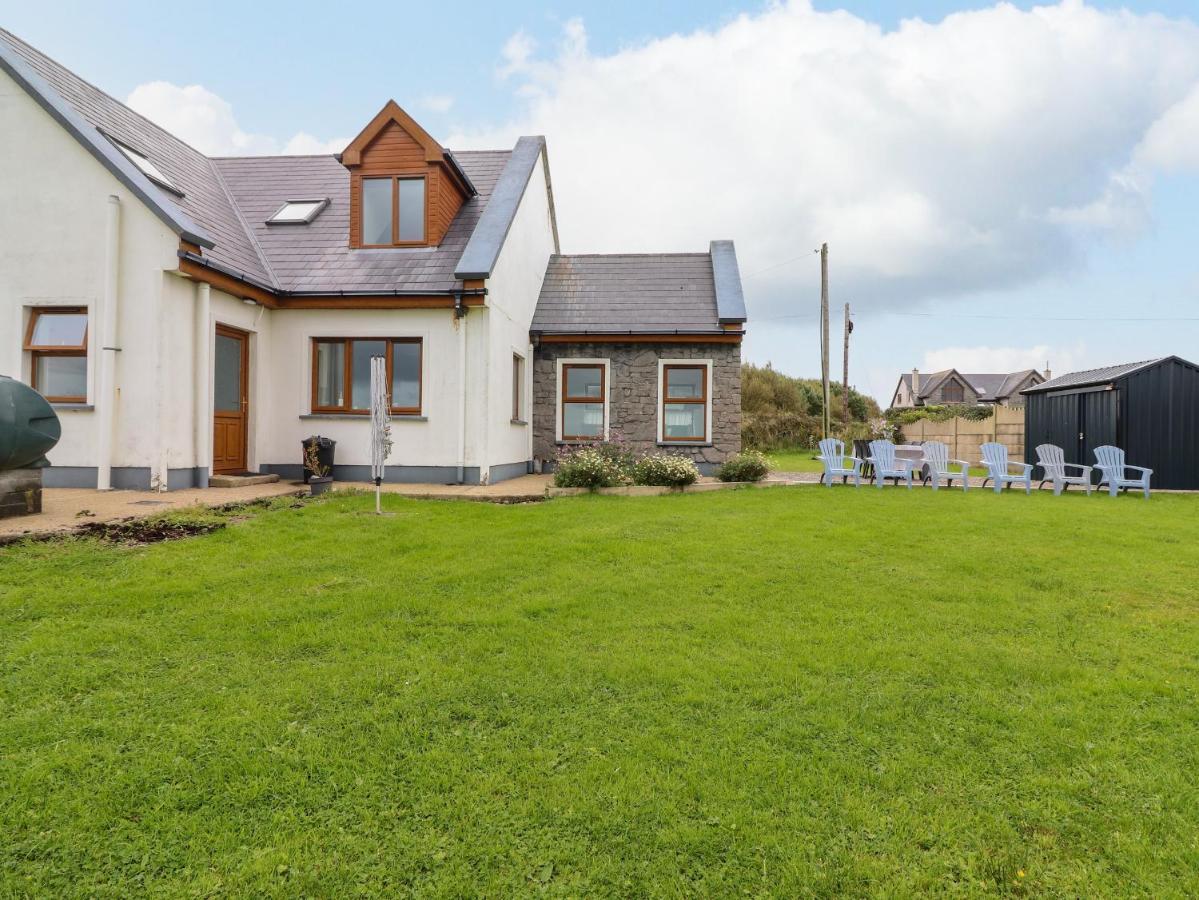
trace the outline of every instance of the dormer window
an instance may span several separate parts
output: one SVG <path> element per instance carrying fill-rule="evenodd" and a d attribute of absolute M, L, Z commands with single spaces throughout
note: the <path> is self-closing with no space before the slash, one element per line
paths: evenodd
<path fill-rule="evenodd" d="M 288 200 L 267 220 L 267 224 L 275 225 L 306 224 L 311 223 L 330 202 L 326 197 L 317 199 L 304 199 Z"/>
<path fill-rule="evenodd" d="M 361 183 L 361 223 L 362 247 L 385 247 L 425 244 L 426 178 L 397 176 L 392 177 L 363 177 Z"/>
<path fill-rule="evenodd" d="M 113 144 L 145 175 L 153 182 L 182 197 L 184 193 L 178 188 L 146 157 L 137 151 L 113 139 Z"/>
<path fill-rule="evenodd" d="M 464 203 L 477 192 L 453 156 L 391 100 L 341 153 L 340 160 L 350 174 L 348 243 L 350 248 L 409 248 L 439 246 Z"/>

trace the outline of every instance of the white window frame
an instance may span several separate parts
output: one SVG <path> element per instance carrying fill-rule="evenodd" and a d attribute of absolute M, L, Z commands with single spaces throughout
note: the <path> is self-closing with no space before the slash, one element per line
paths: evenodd
<path fill-rule="evenodd" d="M 329 198 L 301 198 L 287 200 L 266 220 L 266 224 L 275 226 L 304 225 L 311 223 L 329 204 Z M 299 217 L 279 218 L 291 205 L 316 204 L 306 215 Z"/>
<path fill-rule="evenodd" d="M 602 399 L 604 420 L 602 441 L 608 441 L 610 432 L 610 397 L 612 389 L 610 360 L 606 358 L 557 358 L 555 362 L 555 439 L 557 443 L 564 443 L 562 431 L 563 413 L 563 367 L 567 365 L 599 365 L 603 367 L 605 390 Z M 589 441 L 577 443 L 592 443 Z"/>
<path fill-rule="evenodd" d="M 713 424 L 712 414 L 713 398 L 713 360 L 709 358 L 693 359 L 659 359 L 656 403 L 657 433 L 657 443 L 666 446 L 691 446 L 711 444 Z M 667 440 L 664 435 L 665 425 L 664 419 L 665 391 L 665 381 L 664 372 L 666 366 L 700 366 L 706 366 L 705 407 L 705 434 L 702 440 Z"/>

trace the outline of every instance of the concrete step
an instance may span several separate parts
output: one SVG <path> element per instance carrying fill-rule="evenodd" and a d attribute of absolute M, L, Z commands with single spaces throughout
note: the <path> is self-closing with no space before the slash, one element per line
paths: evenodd
<path fill-rule="evenodd" d="M 237 475 L 219 474 L 210 476 L 209 481 L 209 487 L 218 488 L 228 488 L 273 483 L 278 482 L 281 477 L 277 474 L 257 474 Z"/>

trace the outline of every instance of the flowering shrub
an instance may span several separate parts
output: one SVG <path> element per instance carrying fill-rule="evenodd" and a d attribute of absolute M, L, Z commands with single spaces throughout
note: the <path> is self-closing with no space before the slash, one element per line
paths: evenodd
<path fill-rule="evenodd" d="M 667 454 L 647 455 L 638 460 L 633 468 L 633 484 L 658 486 L 679 487 L 695 483 L 699 477 L 699 470 L 689 457 Z"/>
<path fill-rule="evenodd" d="M 560 451 L 557 456 L 553 483 L 559 487 L 578 487 L 592 489 L 617 486 L 628 482 L 630 467 L 620 453 L 614 452 L 612 448 L 601 445 L 574 448 Z"/>
<path fill-rule="evenodd" d="M 759 451 L 753 450 L 744 450 L 725 461 L 717 470 L 716 477 L 720 480 L 726 482 L 754 482 L 762 480 L 770 470 L 770 463 L 765 455 Z"/>

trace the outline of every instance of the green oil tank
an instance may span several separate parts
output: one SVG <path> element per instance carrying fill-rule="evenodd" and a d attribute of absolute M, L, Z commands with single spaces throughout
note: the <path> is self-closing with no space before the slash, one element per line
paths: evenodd
<path fill-rule="evenodd" d="M 32 388 L 7 376 L 0 375 L 0 469 L 37 468 L 50 466 L 45 454 L 56 445 L 61 436 L 61 425 L 54 410 L 44 397 Z"/>

